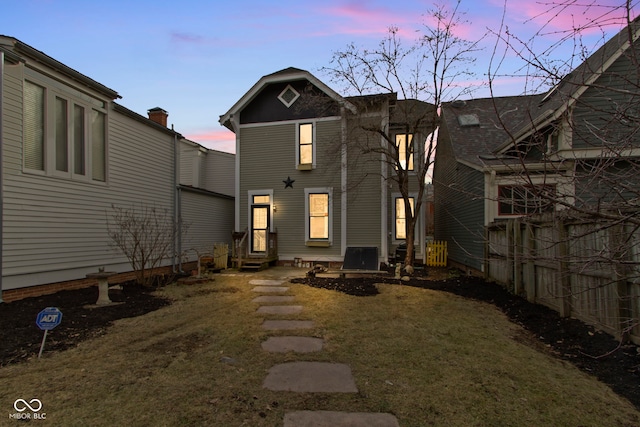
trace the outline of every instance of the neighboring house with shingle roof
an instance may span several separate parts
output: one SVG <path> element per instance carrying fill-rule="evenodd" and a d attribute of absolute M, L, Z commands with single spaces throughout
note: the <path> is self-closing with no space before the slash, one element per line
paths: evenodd
<path fill-rule="evenodd" d="M 609 209 L 622 206 L 638 206 L 640 142 L 639 123 L 640 88 L 638 63 L 640 22 L 637 18 L 626 28 L 612 38 L 547 93 L 536 95 L 480 99 L 447 103 L 442 106 L 442 119 L 434 168 L 436 239 L 449 241 L 449 260 L 482 272 L 485 258 L 485 226 L 501 219 L 573 207 Z"/>

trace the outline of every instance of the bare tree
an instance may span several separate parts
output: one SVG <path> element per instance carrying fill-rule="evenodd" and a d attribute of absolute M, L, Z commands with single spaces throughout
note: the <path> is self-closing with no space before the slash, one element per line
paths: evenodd
<path fill-rule="evenodd" d="M 369 137 L 349 139 L 349 149 L 356 153 L 355 159 L 369 158 L 384 163 L 383 178 L 393 183 L 404 200 L 406 251 L 405 266 L 413 267 L 415 229 L 422 207 L 427 177 L 434 159 L 436 143 L 436 130 L 439 123 L 438 107 L 444 100 L 453 99 L 469 91 L 469 86 L 463 86 L 459 83 L 473 76 L 472 65 L 474 61 L 473 54 L 478 48 L 478 41 L 472 42 L 457 36 L 457 29 L 465 24 L 458 0 L 451 8 L 443 4 L 437 5 L 427 13 L 417 39 L 406 46 L 400 27 L 390 27 L 387 35 L 375 49 L 360 48 L 351 43 L 345 50 L 335 52 L 330 66 L 322 69 L 329 74 L 333 82 L 343 86 L 343 93 L 353 94 L 349 101 L 357 106 L 360 117 L 353 118 L 353 133 L 363 132 Z M 372 121 L 369 114 L 376 102 L 382 103 L 386 102 L 395 103 L 388 122 Z M 411 198 L 412 187 L 417 185 L 417 198 Z M 388 95 L 377 98 L 365 95 Z"/>
<path fill-rule="evenodd" d="M 107 229 L 111 242 L 111 246 L 121 251 L 127 258 L 136 275 L 136 279 L 139 284 L 150 287 L 153 277 L 152 272 L 154 268 L 161 266 L 162 262 L 168 259 L 172 254 L 176 239 L 180 232 L 185 232 L 186 228 L 184 224 L 175 221 L 169 211 L 152 206 L 140 205 L 140 207 L 123 207 L 112 205 L 112 211 L 107 216 Z"/>

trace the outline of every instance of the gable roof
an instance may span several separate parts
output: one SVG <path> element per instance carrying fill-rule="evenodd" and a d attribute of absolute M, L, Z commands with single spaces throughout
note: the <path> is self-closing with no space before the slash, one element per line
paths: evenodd
<path fill-rule="evenodd" d="M 506 159 L 493 153 L 505 139 L 510 139 L 509 134 L 524 126 L 538 115 L 538 104 L 544 95 L 521 96 L 487 98 L 443 103 L 441 117 L 451 142 L 451 148 L 456 159 L 478 168 L 493 164 L 505 164 L 505 160 L 513 162 L 513 158 Z"/>
<path fill-rule="evenodd" d="M 640 16 L 638 16 L 626 27 L 610 39 L 577 67 L 563 78 L 541 98 L 537 116 L 527 123 L 520 129 L 515 130 L 514 138 L 506 139 L 496 150 L 503 151 L 513 145 L 514 139 L 521 140 L 527 137 L 536 129 L 558 119 L 576 100 L 599 77 L 634 43 L 636 43 L 640 35 Z"/>
<path fill-rule="evenodd" d="M 266 85 L 274 83 L 299 80 L 306 80 L 310 82 L 328 96 L 354 113 L 356 112 L 356 107 L 350 102 L 344 98 L 313 75 L 307 71 L 292 67 L 284 69 L 264 76 L 255 84 L 224 114 L 220 116 L 219 123 L 233 131 L 232 118 L 238 113 L 256 97 Z"/>

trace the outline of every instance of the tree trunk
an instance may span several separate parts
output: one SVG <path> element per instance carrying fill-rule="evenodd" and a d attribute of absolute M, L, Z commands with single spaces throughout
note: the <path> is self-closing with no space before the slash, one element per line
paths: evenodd
<path fill-rule="evenodd" d="M 405 203 L 405 211 L 406 219 L 405 223 L 406 231 L 405 229 L 406 243 L 406 252 L 404 264 L 406 269 L 407 265 L 408 266 L 414 267 L 414 253 L 415 231 L 415 227 L 416 221 L 408 197 L 406 197 L 404 201 Z"/>

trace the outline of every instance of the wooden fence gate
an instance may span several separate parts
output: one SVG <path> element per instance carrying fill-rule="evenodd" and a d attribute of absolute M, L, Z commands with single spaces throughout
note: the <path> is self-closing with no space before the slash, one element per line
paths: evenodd
<path fill-rule="evenodd" d="M 447 241 L 428 241 L 426 247 L 426 265 L 434 267 L 446 267 L 447 263 Z"/>

